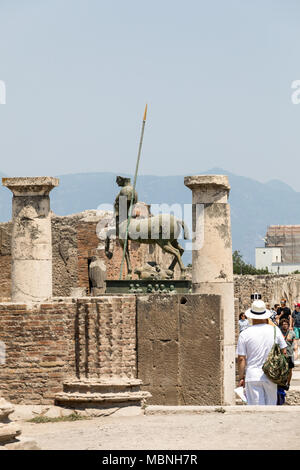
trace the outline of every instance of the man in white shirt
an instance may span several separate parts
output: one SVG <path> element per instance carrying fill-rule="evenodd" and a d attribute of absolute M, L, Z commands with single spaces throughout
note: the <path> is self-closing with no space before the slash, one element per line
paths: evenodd
<path fill-rule="evenodd" d="M 287 345 L 279 328 L 268 324 L 267 319 L 271 316 L 271 312 L 266 309 L 265 303 L 261 300 L 255 300 L 252 304 L 251 308 L 245 312 L 246 317 L 252 319 L 253 325 L 241 332 L 238 340 L 237 351 L 238 356 L 239 386 L 245 387 L 247 402 L 248 405 L 277 405 L 277 385 L 270 380 L 263 372 L 262 367 L 274 343 L 274 328 L 276 328 L 276 343 L 278 343 L 282 352 L 286 355 L 286 349 Z"/>

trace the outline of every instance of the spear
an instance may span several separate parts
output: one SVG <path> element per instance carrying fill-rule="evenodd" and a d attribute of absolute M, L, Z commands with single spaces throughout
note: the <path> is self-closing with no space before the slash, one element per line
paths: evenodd
<path fill-rule="evenodd" d="M 136 183 L 141 153 L 144 134 L 144 130 L 145 126 L 147 111 L 147 105 L 146 103 L 143 119 L 140 139 L 136 167 L 134 179 L 133 188 L 130 205 L 128 215 L 126 231 L 125 238 L 123 253 L 120 271 L 119 280 L 123 279 L 122 278 L 122 275 L 124 260 L 128 242 L 128 231 L 131 218 L 132 214 L 133 204 L 135 192 Z"/>

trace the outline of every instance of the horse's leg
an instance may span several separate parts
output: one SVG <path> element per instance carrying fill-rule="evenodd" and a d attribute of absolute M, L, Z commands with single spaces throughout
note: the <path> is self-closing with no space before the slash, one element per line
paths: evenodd
<path fill-rule="evenodd" d="M 171 242 L 173 246 L 179 250 L 181 257 L 184 252 L 184 250 L 178 242 L 178 240 L 174 240 Z"/>
<path fill-rule="evenodd" d="M 181 258 L 184 252 L 184 250 L 178 242 L 177 240 L 173 240 L 172 242 L 172 246 L 179 251 L 179 254 L 178 263 L 180 267 L 181 273 L 181 277 L 184 278 L 185 278 L 186 267 L 185 266 L 182 261 L 182 258 Z"/>
<path fill-rule="evenodd" d="M 128 246 L 128 242 L 127 240 L 127 245 L 125 253 L 125 257 L 127 268 L 127 274 L 126 278 L 129 279 L 131 279 L 132 276 L 131 275 L 132 271 L 131 266 L 129 253 Z M 124 240 L 120 238 L 119 241 L 120 246 L 122 250 L 122 254 L 123 256 L 124 248 L 124 244 L 125 246 Z"/>

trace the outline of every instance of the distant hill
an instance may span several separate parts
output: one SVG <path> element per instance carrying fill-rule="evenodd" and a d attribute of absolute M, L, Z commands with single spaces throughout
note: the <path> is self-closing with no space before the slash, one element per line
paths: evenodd
<path fill-rule="evenodd" d="M 229 201 L 231 206 L 233 249 L 240 250 L 246 261 L 254 264 L 256 246 L 263 246 L 262 238 L 265 234 L 268 225 L 275 224 L 300 224 L 300 194 L 284 183 L 277 179 L 264 184 L 249 178 L 235 175 L 219 168 L 214 168 L 206 172 L 199 171 L 198 174 L 228 174 L 231 189 Z M 84 173 L 82 174 L 72 174 L 59 176 L 60 180 L 60 186 L 51 192 L 51 207 L 56 214 L 63 215 L 79 212 L 88 209 L 96 209 L 101 203 L 113 204 L 118 188 L 115 182 L 116 173 Z M 183 185 L 183 176 L 161 176 L 141 175 L 138 179 L 137 188 L 139 199 L 148 203 L 157 204 L 191 204 L 191 191 Z M 1 185 L 0 190 L 0 221 L 11 220 L 11 192 Z M 186 263 L 190 261 L 190 255 L 184 258 Z"/>

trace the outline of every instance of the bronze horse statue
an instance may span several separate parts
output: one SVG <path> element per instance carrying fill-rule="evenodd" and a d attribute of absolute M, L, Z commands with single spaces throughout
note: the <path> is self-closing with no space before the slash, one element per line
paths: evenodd
<path fill-rule="evenodd" d="M 177 218 L 171 214 L 158 214 L 158 215 L 142 218 L 131 218 L 128 228 L 128 240 L 132 240 L 139 243 L 155 245 L 156 244 L 165 252 L 173 255 L 174 258 L 168 269 L 173 271 L 177 262 L 181 271 L 181 276 L 183 279 L 186 269 L 181 258 L 184 250 L 177 241 L 182 227 L 183 231 L 184 239 L 189 239 L 188 229 L 184 221 Z M 123 250 L 125 242 L 128 219 L 120 223 L 117 228 L 117 232 L 120 245 Z M 110 236 L 115 233 L 115 229 L 109 229 L 106 234 L 105 251 L 106 256 L 111 259 L 113 254 L 110 250 Z M 127 245 L 125 253 L 126 264 L 127 264 L 128 277 L 131 278 L 132 272 L 128 244 Z"/>

